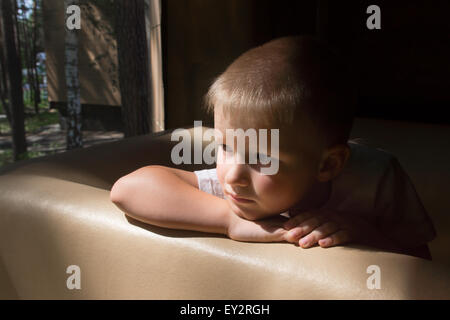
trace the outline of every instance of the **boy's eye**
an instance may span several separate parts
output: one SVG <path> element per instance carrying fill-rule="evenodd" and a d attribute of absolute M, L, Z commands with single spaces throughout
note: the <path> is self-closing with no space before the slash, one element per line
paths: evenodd
<path fill-rule="evenodd" d="M 272 158 L 270 156 L 259 154 L 261 153 L 257 153 L 256 156 L 257 163 L 254 165 L 259 166 L 269 166 L 272 161 Z M 265 163 L 262 162 L 263 159 Z"/>

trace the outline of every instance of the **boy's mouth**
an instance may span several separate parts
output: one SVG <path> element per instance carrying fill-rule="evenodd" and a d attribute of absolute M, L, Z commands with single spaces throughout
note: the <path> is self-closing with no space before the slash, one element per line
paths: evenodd
<path fill-rule="evenodd" d="M 240 203 L 250 203 L 255 201 L 248 199 L 235 196 L 231 194 L 227 194 L 229 193 L 226 194 L 233 200 Z"/>

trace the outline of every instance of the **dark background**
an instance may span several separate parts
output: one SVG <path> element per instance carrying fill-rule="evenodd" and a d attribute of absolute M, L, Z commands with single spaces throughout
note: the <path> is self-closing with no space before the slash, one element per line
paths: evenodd
<path fill-rule="evenodd" d="M 212 117 L 206 115 L 201 109 L 202 99 L 212 81 L 235 59 L 246 50 L 281 36 L 300 34 L 314 34 L 339 49 L 349 58 L 358 74 L 359 107 L 356 116 L 400 120 L 450 124 L 450 120 L 447 116 L 447 109 L 450 105 L 450 94 L 448 78 L 450 74 L 450 21 L 448 17 L 450 12 L 450 1 L 300 1 L 238 0 L 216 1 L 190 0 L 162 0 L 162 28 L 166 114 L 166 129 L 193 125 L 194 120 L 204 120 L 204 125 L 213 125 Z M 367 6 L 377 4 L 381 10 L 381 30 L 370 30 L 366 28 Z"/>

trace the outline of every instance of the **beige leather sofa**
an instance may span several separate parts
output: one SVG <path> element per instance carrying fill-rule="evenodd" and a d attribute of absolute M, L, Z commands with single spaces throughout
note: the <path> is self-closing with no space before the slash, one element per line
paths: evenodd
<path fill-rule="evenodd" d="M 3 168 L 0 175 L 0 298 L 7 299 L 356 299 L 450 299 L 450 224 L 448 187 L 450 180 L 450 127 L 364 119 L 357 119 L 352 136 L 367 138 L 368 142 L 395 153 L 410 175 L 435 223 L 439 237 L 430 246 L 434 258 L 432 262 L 404 255 L 382 252 L 358 246 L 302 249 L 288 243 L 253 243 L 237 242 L 220 235 L 165 229 L 130 220 L 110 201 L 109 192 L 114 182 L 120 177 L 140 167 L 151 164 L 170 164 L 170 148 L 177 142 L 171 142 L 169 132 L 141 136 L 19 163 Z M 67 280 L 73 275 L 66 270 L 71 264 L 79 267 L 80 289 L 68 289 Z M 373 276 L 378 276 L 380 288 L 373 288 Z M 372 265 L 379 266 L 378 272 L 372 274 L 367 271 Z M 183 167 L 191 170 L 201 168 L 193 165 Z"/>

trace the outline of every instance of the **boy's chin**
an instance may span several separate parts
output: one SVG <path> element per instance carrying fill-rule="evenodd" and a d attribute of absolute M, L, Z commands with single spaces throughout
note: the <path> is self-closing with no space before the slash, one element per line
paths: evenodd
<path fill-rule="evenodd" d="M 240 207 L 231 201 L 230 200 L 230 204 L 234 213 L 240 217 L 247 220 L 251 221 L 255 221 L 265 219 L 272 216 L 274 216 L 277 214 L 270 214 L 263 212 L 261 212 L 261 209 L 254 203 L 246 208 L 244 208 Z"/>
<path fill-rule="evenodd" d="M 234 213 L 240 217 L 244 219 L 254 221 L 254 220 L 258 220 L 258 215 L 255 215 L 255 209 L 257 208 L 243 208 L 239 206 L 231 200 L 228 200 L 231 207 Z"/>

